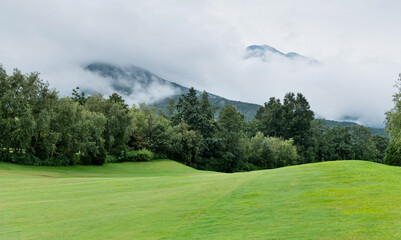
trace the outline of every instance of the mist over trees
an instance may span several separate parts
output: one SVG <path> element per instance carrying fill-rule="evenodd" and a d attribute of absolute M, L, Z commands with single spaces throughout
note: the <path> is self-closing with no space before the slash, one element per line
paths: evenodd
<path fill-rule="evenodd" d="M 389 134 L 392 138 L 388 149 L 389 139 L 384 136 L 374 135 L 365 127 L 344 127 L 338 126 L 331 128 L 316 120 L 307 100 L 301 93 L 287 93 L 282 100 L 272 97 L 264 106 L 259 108 L 253 120 L 247 122 L 243 115 L 232 106 L 228 105 L 221 109 L 217 118 L 214 117 L 217 108 L 210 103 L 208 93 L 197 94 L 193 87 L 179 98 L 177 102 L 171 101 L 166 112 L 158 111 L 143 104 L 128 106 L 122 97 L 115 93 L 106 98 L 99 94 L 86 95 L 77 88 L 72 91 L 71 97 L 60 97 L 56 90 L 52 89 L 40 79 L 38 73 L 23 74 L 16 69 L 10 77 L 0 65 L 0 160 L 15 163 L 37 165 L 63 165 L 92 164 L 99 165 L 109 162 L 134 161 L 146 161 L 155 158 L 170 158 L 199 169 L 229 172 L 274 168 L 303 163 L 348 159 L 357 159 L 373 161 L 399 165 L 398 152 L 401 146 L 398 135 L 400 131 L 399 120 L 401 106 L 399 93 L 395 95 L 396 107 L 387 114 Z M 385 150 L 387 154 L 384 159 Z"/>

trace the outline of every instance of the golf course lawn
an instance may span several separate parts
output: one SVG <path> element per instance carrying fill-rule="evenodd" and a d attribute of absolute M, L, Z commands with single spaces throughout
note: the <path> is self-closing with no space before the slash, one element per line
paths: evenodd
<path fill-rule="evenodd" d="M 103 166 L 39 167 L 0 163 L 0 239 L 186 239 L 387 239 L 401 239 L 401 168 L 363 161 L 343 161 L 327 162 L 287 167 L 277 169 L 231 174 L 199 171 L 170 160 L 156 160 L 151 162 L 107 164 Z"/>

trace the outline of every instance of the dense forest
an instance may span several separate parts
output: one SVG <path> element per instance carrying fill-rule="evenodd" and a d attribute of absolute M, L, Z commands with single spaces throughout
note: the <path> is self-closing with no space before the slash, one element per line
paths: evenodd
<path fill-rule="evenodd" d="M 305 163 L 336 160 L 357 159 L 397 165 L 401 165 L 401 159 L 397 154 L 401 144 L 393 136 L 399 136 L 398 120 L 401 115 L 401 94 L 396 94 L 394 100 L 397 106 L 386 115 L 391 142 L 387 136 L 374 135 L 364 126 L 341 126 L 329 127 L 320 120 L 316 120 L 307 100 L 301 93 L 287 93 L 282 100 L 273 97 L 258 109 L 253 119 L 249 121 L 234 107 L 229 105 L 220 109 L 217 118 L 214 113 L 219 109 L 210 103 L 209 95 L 205 92 L 199 94 L 192 88 L 175 101 L 171 101 L 165 111 L 159 111 L 143 104 L 128 106 L 120 95 L 114 93 L 106 98 L 99 94 L 86 95 L 77 88 L 73 90 L 71 97 L 62 97 L 46 83 L 41 80 L 38 73 L 23 74 L 17 69 L 9 76 L 0 64 L 0 161 L 34 165 L 101 165 L 107 162 L 138 161 L 146 161 L 156 158 L 170 158 L 199 169 L 227 172 L 245 171 L 280 167 Z"/>

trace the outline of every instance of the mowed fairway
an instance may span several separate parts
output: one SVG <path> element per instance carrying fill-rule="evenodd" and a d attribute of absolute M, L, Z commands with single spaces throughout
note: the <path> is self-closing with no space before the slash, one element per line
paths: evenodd
<path fill-rule="evenodd" d="M 401 239 L 401 168 L 361 161 L 346 161 L 328 162 L 288 167 L 278 169 L 232 174 L 198 171 L 169 160 L 159 160 L 145 163 L 124 163 L 101 166 L 49 167 L 22 166 L 4 163 L 0 163 L 0 239 L 220 239 Z"/>

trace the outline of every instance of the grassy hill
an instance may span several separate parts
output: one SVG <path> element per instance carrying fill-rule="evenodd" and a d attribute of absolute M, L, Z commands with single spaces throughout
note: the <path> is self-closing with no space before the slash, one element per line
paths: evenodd
<path fill-rule="evenodd" d="M 0 163 L 0 239 L 400 239 L 401 199 L 401 168 L 362 161 L 346 161 L 328 162 L 288 167 L 278 169 L 229 174 L 199 171 L 190 168 L 170 160 L 160 160 L 147 163 L 135 163 L 107 164 L 103 166 L 48 167 L 22 166 L 4 163 Z"/>

